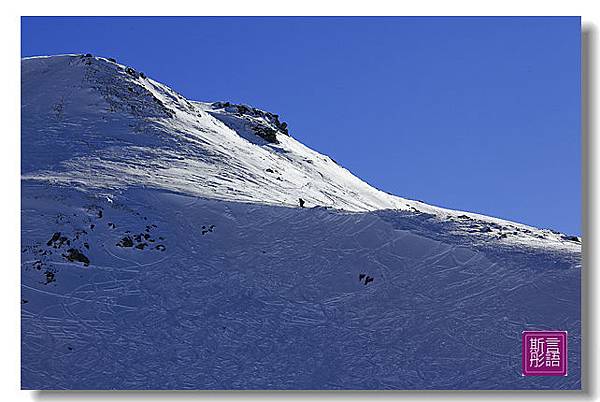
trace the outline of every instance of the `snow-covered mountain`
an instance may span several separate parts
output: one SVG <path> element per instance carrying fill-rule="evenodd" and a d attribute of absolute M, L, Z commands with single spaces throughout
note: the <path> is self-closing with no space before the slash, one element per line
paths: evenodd
<path fill-rule="evenodd" d="M 388 194 L 368 185 L 328 157 L 301 144 L 278 115 L 245 105 L 189 101 L 173 90 L 116 61 L 89 55 L 66 55 L 22 59 L 22 383 L 24 388 L 161 389 L 425 389 L 580 388 L 580 289 L 581 253 L 580 238 L 472 213 L 448 210 Z M 521 377 L 520 331 L 539 328 L 569 331 L 569 377 Z"/>

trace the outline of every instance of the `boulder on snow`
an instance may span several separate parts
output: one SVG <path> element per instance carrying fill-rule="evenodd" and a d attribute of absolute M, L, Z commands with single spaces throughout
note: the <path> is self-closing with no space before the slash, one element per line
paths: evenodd
<path fill-rule="evenodd" d="M 67 250 L 67 254 L 63 255 L 68 261 L 73 262 L 75 261 L 80 262 L 84 264 L 84 266 L 89 266 L 90 261 L 88 257 L 83 254 L 80 250 L 74 248 L 70 248 L 72 249 Z"/>
<path fill-rule="evenodd" d="M 126 73 L 131 76 L 137 79 L 138 77 L 139 79 L 139 73 L 134 69 L 130 67 L 127 67 L 125 70 Z"/>
<path fill-rule="evenodd" d="M 276 135 L 277 131 L 267 126 L 255 126 L 257 127 L 252 127 L 253 132 L 257 135 L 265 140 L 270 143 L 277 143 L 279 142 Z"/>
<path fill-rule="evenodd" d="M 127 248 L 133 247 L 133 241 L 130 236 L 125 236 L 116 244 L 117 246 Z"/>

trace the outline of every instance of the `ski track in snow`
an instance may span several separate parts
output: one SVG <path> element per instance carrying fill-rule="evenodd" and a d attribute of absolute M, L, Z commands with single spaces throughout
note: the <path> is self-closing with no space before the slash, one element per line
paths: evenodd
<path fill-rule="evenodd" d="M 485 245 L 467 244 L 459 235 L 435 241 L 436 230 L 428 237 L 397 228 L 387 215 L 383 220 L 377 212 L 359 213 L 278 207 L 219 201 L 140 189 L 127 190 L 108 203 L 95 195 L 60 187 L 46 187 L 41 197 L 38 184 L 23 184 L 25 244 L 38 245 L 39 250 L 27 251 L 23 274 L 23 332 L 24 386 L 28 388 L 211 389 L 273 388 L 294 389 L 428 389 L 575 388 L 579 386 L 580 308 L 578 256 L 560 252 L 550 258 L 537 249 L 518 257 L 508 249 L 489 254 Z M 568 329 L 570 337 L 569 377 L 520 377 L 520 332 L 530 327 Z M 89 242 L 90 266 L 64 262 L 63 251 L 45 245 L 55 229 L 68 236 L 95 223 L 83 241 Z M 153 223 L 154 238 L 163 237 L 166 250 L 123 248 L 116 245 L 126 232 L 137 233 Z M 103 218 L 90 217 L 80 206 L 102 207 Z M 42 257 L 45 266 L 39 271 L 32 266 L 41 250 L 57 251 Z M 45 285 L 43 270 L 56 269 L 55 281 Z M 29 227 L 54 228 L 32 238 Z M 358 281 L 360 272 L 375 277 L 367 286 Z M 397 211 L 397 219 L 410 220 L 416 217 Z M 58 214 L 69 216 L 69 221 L 56 225 Z M 213 231 L 202 235 L 202 226 L 215 225 Z M 119 222 L 114 230 L 107 222 Z"/>
<path fill-rule="evenodd" d="M 581 290 L 581 250 L 579 241 L 559 233 L 474 214 L 447 210 L 383 193 L 369 186 L 329 159 L 277 130 L 278 144 L 265 142 L 252 128 L 285 129 L 272 115 L 259 111 L 240 113 L 238 107 L 188 101 L 169 88 L 100 57 L 64 56 L 23 60 L 22 132 L 22 387 L 29 389 L 580 389 Z M 553 329 L 569 331 L 568 377 L 521 377 L 521 330 Z M 309 208 L 297 208 L 299 197 Z"/>

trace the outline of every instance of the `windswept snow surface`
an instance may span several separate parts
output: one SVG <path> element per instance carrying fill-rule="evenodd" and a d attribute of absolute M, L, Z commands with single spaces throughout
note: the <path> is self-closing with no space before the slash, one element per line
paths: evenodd
<path fill-rule="evenodd" d="M 103 58 L 69 55 L 22 59 L 22 388 L 32 389 L 581 389 L 580 238 L 470 213 L 452 211 L 397 197 L 373 188 L 330 159 L 298 143 L 279 116 L 244 105 L 193 102 L 131 68 Z M 521 331 L 534 329 L 569 331 L 569 372 L 567 377 L 521 377 Z"/>

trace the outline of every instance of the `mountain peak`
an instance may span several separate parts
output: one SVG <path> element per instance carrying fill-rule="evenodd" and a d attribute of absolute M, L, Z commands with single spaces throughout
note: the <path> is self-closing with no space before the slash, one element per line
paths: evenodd
<path fill-rule="evenodd" d="M 191 101 L 167 86 L 153 80 L 135 68 L 119 64 L 116 60 L 84 54 L 26 58 L 22 60 L 22 176 L 24 180 L 48 182 L 77 187 L 85 191 L 117 192 L 130 187 L 154 188 L 196 197 L 292 207 L 322 207 L 354 212 L 374 211 L 388 209 L 426 215 L 442 220 L 455 222 L 459 227 L 471 226 L 485 230 L 488 236 L 529 244 L 547 240 L 557 247 L 580 247 L 576 241 L 565 240 L 561 235 L 485 216 L 440 208 L 388 194 L 368 185 L 328 157 L 305 146 L 289 135 L 287 124 L 276 114 L 242 104 Z"/>

